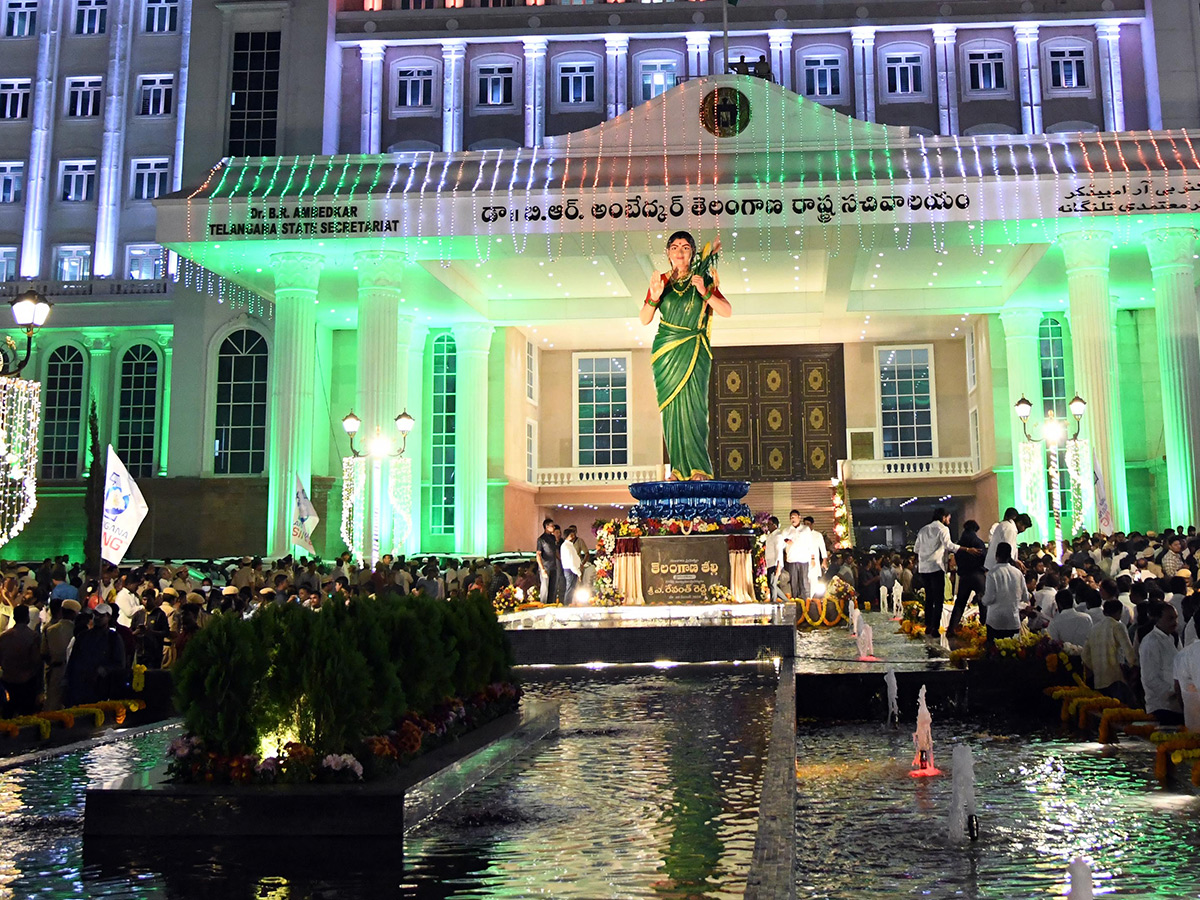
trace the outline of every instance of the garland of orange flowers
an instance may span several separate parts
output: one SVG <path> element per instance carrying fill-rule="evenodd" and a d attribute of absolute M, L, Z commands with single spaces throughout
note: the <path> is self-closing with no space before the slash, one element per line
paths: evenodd
<path fill-rule="evenodd" d="M 1149 716 L 1145 710 L 1120 707 L 1113 707 L 1102 711 L 1098 739 L 1102 743 L 1109 743 L 1113 741 L 1112 730 L 1115 724 L 1122 722 L 1132 722 L 1145 719 Z"/>
<path fill-rule="evenodd" d="M 1104 696 L 1099 697 L 1078 698 L 1071 703 L 1078 715 L 1078 726 L 1081 730 L 1086 727 L 1089 713 L 1095 710 L 1102 710 L 1124 706 L 1119 700 Z"/>
<path fill-rule="evenodd" d="M 1069 722 L 1076 709 L 1072 705 L 1076 700 L 1103 696 L 1085 685 L 1070 686 L 1045 688 L 1044 692 L 1053 699 L 1062 701 L 1060 717 L 1063 722 Z"/>
<path fill-rule="evenodd" d="M 1192 786 L 1200 786 L 1200 759 L 1193 762 L 1191 777 Z"/>
<path fill-rule="evenodd" d="M 839 601 L 835 598 L 816 598 L 816 605 L 819 611 L 815 618 L 809 615 L 809 600 L 797 601 L 798 612 L 797 621 L 798 626 L 802 623 L 815 627 L 825 626 L 830 627 L 837 625 L 844 617 L 844 611 Z M 828 614 L 831 609 L 834 614 L 831 618 Z"/>
<path fill-rule="evenodd" d="M 1184 732 L 1158 742 L 1155 761 L 1155 777 L 1160 781 L 1165 781 L 1167 777 L 1168 765 L 1176 751 L 1196 749 L 1200 747 L 1200 734 L 1193 734 Z M 1152 735 L 1152 740 L 1156 736 Z"/>
<path fill-rule="evenodd" d="M 1156 721 L 1143 722 L 1145 723 L 1128 724 L 1124 726 L 1123 730 L 1126 735 L 1141 737 L 1149 740 L 1151 735 L 1158 729 L 1159 725 Z"/>
<path fill-rule="evenodd" d="M 140 693 L 144 691 L 145 685 L 145 677 L 147 670 L 146 665 L 136 664 L 132 668 L 131 688 L 135 692 Z"/>
<path fill-rule="evenodd" d="M 69 729 L 74 727 L 75 721 L 73 713 L 68 710 L 59 710 L 55 711 L 45 711 L 34 714 L 39 718 L 46 719 L 51 722 L 57 722 Z"/>

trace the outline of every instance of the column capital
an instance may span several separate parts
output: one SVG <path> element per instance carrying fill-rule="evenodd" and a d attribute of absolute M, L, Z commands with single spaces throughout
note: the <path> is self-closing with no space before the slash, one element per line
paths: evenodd
<path fill-rule="evenodd" d="M 385 43 L 381 41 L 365 41 L 359 44 L 360 57 L 363 62 L 381 62 L 384 58 L 386 47 Z"/>
<path fill-rule="evenodd" d="M 1014 26 L 1015 37 L 1018 42 L 1031 43 L 1038 39 L 1039 25 L 1035 24 L 1023 23 Z"/>
<path fill-rule="evenodd" d="M 1006 340 L 1023 337 L 1037 337 L 1041 322 L 1044 316 L 1042 310 L 1028 307 L 1004 307 L 999 313 L 1004 329 Z"/>
<path fill-rule="evenodd" d="M 1098 39 L 1113 43 L 1119 40 L 1120 32 L 1120 23 L 1108 21 L 1096 23 L 1095 27 Z"/>
<path fill-rule="evenodd" d="M 456 323 L 451 329 L 455 340 L 457 354 L 479 354 L 488 352 L 492 335 L 495 329 L 491 323 L 481 322 Z"/>
<path fill-rule="evenodd" d="M 524 54 L 527 60 L 533 58 L 545 55 L 548 44 L 548 39 L 541 37 L 527 37 L 522 39 L 524 50 Z"/>
<path fill-rule="evenodd" d="M 865 47 L 873 45 L 877 30 L 873 27 L 855 27 L 851 29 L 852 40 L 855 46 Z"/>
<path fill-rule="evenodd" d="M 466 39 L 448 39 L 441 41 L 441 47 L 443 60 L 456 59 L 461 59 L 465 56 Z"/>
<path fill-rule="evenodd" d="M 710 45 L 711 39 L 711 35 L 707 32 L 690 32 L 685 35 L 687 47 L 689 52 L 705 52 Z M 626 45 L 628 44 L 628 38 L 623 35 Z M 606 43 L 610 39 L 606 37 Z M 775 32 L 769 32 L 770 35 Z"/>
<path fill-rule="evenodd" d="M 791 46 L 793 35 L 792 29 L 772 29 L 767 31 L 770 45 L 772 50 L 788 50 Z"/>
<path fill-rule="evenodd" d="M 933 26 L 932 31 L 935 42 L 942 44 L 952 43 L 955 39 L 956 33 L 956 26 L 947 24 L 939 24 Z"/>
<path fill-rule="evenodd" d="M 270 260 L 273 271 L 276 291 L 290 289 L 316 291 L 324 259 L 323 255 L 301 252 L 284 252 L 271 255 Z"/>
<path fill-rule="evenodd" d="M 1149 257 L 1152 271 L 1172 267 L 1183 267 L 1192 268 L 1198 232 L 1194 228 L 1184 227 L 1168 227 L 1154 230 L 1146 233 L 1143 238 Z"/>
<path fill-rule="evenodd" d="M 359 288 L 388 288 L 399 290 L 401 286 L 405 268 L 411 259 L 406 252 L 387 250 L 365 250 L 354 253 L 353 258 L 357 271 Z"/>
<path fill-rule="evenodd" d="M 606 50 L 609 55 L 614 55 L 620 52 L 628 50 L 629 40 L 629 36 L 622 34 L 611 34 L 604 37 Z M 688 33 L 687 38 L 689 48 L 693 39 L 693 35 Z"/>
<path fill-rule="evenodd" d="M 1058 241 L 1063 251 L 1066 268 L 1069 275 L 1078 272 L 1092 270 L 1102 270 L 1107 273 L 1111 251 L 1112 233 L 1101 230 L 1081 230 L 1061 234 Z"/>

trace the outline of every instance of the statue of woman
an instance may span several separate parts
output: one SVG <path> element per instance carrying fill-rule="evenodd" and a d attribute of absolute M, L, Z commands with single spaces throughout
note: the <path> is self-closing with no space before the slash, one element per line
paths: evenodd
<path fill-rule="evenodd" d="M 653 344 L 651 361 L 671 471 L 670 480 L 709 480 L 713 478 L 713 469 L 708 450 L 709 423 L 708 418 L 709 382 L 712 358 L 710 340 L 711 318 L 713 313 L 728 318 L 732 313 L 731 305 L 719 290 L 719 277 L 714 265 L 719 242 L 700 259 L 696 261 L 696 242 L 690 233 L 679 231 L 671 235 L 666 245 L 670 271 L 653 275 L 640 315 L 641 323 L 648 326 L 658 311 L 661 320 Z"/>

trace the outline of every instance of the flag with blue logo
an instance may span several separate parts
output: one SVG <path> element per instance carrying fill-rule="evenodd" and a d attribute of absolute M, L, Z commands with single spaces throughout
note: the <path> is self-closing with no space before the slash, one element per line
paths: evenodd
<path fill-rule="evenodd" d="M 101 557 L 113 565 L 119 565 L 148 511 L 148 507 L 137 485 L 117 455 L 113 447 L 108 444 L 104 494 Z"/>

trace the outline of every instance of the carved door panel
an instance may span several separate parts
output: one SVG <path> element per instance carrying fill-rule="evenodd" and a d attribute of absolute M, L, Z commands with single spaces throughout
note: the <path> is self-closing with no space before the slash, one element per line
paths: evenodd
<path fill-rule="evenodd" d="M 752 468 L 753 448 L 752 425 L 753 369 L 750 360 L 714 361 L 710 407 L 710 448 L 716 477 L 731 480 L 753 480 Z"/>
<path fill-rule="evenodd" d="M 795 468 L 794 451 L 796 434 L 794 417 L 793 374 L 794 360 L 783 358 L 758 360 L 756 364 L 755 427 L 755 452 L 754 479 L 767 481 L 792 480 Z"/>

